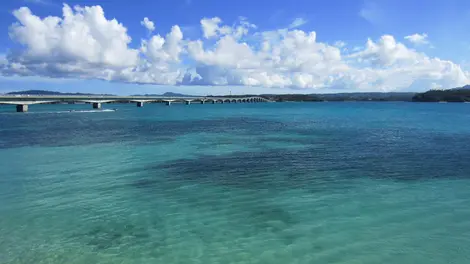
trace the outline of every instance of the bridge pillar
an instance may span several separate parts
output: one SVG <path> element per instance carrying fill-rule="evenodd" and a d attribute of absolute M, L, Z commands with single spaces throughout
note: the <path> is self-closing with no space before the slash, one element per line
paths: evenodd
<path fill-rule="evenodd" d="M 20 105 L 16 105 L 16 112 L 28 112 L 28 105 L 26 104 L 18 104 Z"/>
<path fill-rule="evenodd" d="M 171 101 L 167 101 L 164 103 L 168 106 L 171 106 Z"/>
<path fill-rule="evenodd" d="M 94 110 L 95 109 L 101 109 L 101 103 L 96 103 L 96 102 L 92 104 Z"/>
<path fill-rule="evenodd" d="M 186 106 L 187 105 L 190 105 L 191 103 L 191 101 L 185 101 Z"/>
<path fill-rule="evenodd" d="M 201 100 L 200 104 L 205 104 L 205 101 L 203 100 Z"/>
<path fill-rule="evenodd" d="M 136 105 L 138 107 L 143 107 L 144 106 L 144 102 L 137 102 Z"/>
<path fill-rule="evenodd" d="M 212 104 L 215 104 L 217 102 L 214 100 L 212 100 Z"/>

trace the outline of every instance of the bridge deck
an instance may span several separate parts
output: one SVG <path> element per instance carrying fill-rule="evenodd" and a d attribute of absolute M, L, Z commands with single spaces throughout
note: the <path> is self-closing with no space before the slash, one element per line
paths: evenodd
<path fill-rule="evenodd" d="M 263 101 L 269 101 L 262 97 L 254 96 L 256 97 L 188 97 L 176 97 L 154 96 L 64 96 L 54 95 L 50 96 L 46 95 L 23 95 L 19 96 L 5 95 L 0 95 L 0 102 L 5 101 L 58 101 L 56 102 L 65 101 L 87 101 L 91 102 L 106 101 L 132 101 L 134 102 L 143 101 L 141 102 L 150 101 L 198 101 L 202 100 L 206 101 L 215 100 L 246 100 L 255 99 Z"/>
<path fill-rule="evenodd" d="M 186 103 L 188 105 L 192 102 L 199 102 L 203 103 L 212 101 L 213 103 L 220 102 L 222 103 L 227 102 L 270 102 L 265 98 L 256 96 L 244 97 L 176 97 L 154 96 L 87 96 L 79 95 L 75 96 L 49 95 L 0 95 L 0 104 L 17 105 L 17 112 L 24 112 L 28 111 L 27 105 L 57 103 L 75 103 L 79 102 L 84 103 L 89 103 L 93 105 L 93 108 L 101 108 L 101 104 L 105 103 L 126 102 L 130 102 L 137 103 L 137 107 L 142 107 L 144 103 L 151 102 L 158 102 L 170 105 L 174 102 Z"/>

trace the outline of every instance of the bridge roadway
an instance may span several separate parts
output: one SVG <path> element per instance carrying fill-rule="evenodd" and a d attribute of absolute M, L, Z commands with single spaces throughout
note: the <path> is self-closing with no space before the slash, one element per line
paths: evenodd
<path fill-rule="evenodd" d="M 90 103 L 94 109 L 100 109 L 103 103 L 131 102 L 136 103 L 137 107 L 143 107 L 145 103 L 149 103 L 153 102 L 158 103 L 164 103 L 169 106 L 173 103 L 184 103 L 189 106 L 192 102 L 203 104 L 209 102 L 213 104 L 220 103 L 243 103 L 270 102 L 265 98 L 257 96 L 243 97 L 176 97 L 154 96 L 103 96 L 97 95 L 87 96 L 79 95 L 75 96 L 57 95 L 0 95 L 0 104 L 16 105 L 16 112 L 28 112 L 28 105 L 41 104 L 76 103 Z"/>

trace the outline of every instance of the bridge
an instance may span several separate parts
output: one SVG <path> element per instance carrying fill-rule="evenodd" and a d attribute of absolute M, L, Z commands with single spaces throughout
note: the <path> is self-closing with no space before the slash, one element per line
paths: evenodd
<path fill-rule="evenodd" d="M 136 107 L 143 107 L 145 103 L 165 103 L 168 107 L 173 103 L 182 103 L 189 105 L 192 103 L 197 103 L 201 104 L 210 103 L 214 104 L 219 103 L 247 103 L 270 102 L 268 99 L 258 96 L 240 97 L 176 97 L 154 96 L 124 96 L 78 95 L 26 95 L 0 95 L 0 104 L 12 105 L 16 105 L 16 112 L 27 112 L 30 105 L 39 104 L 63 104 L 86 103 L 91 104 L 94 109 L 101 109 L 103 103 L 136 103 Z"/>

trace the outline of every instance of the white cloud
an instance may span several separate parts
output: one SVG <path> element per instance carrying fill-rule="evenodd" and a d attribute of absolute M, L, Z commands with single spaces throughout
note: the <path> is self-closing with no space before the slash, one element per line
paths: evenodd
<path fill-rule="evenodd" d="M 416 34 L 411 35 L 403 37 L 410 42 L 416 45 L 424 45 L 429 44 L 428 37 L 429 36 L 425 33 L 421 34 L 416 33 Z"/>
<path fill-rule="evenodd" d="M 228 35 L 220 39 L 213 49 L 204 49 L 202 41 L 190 42 L 188 50 L 192 59 L 201 65 L 196 71 L 197 73 L 196 83 L 207 76 L 218 81 L 217 85 L 238 85 L 280 87 L 317 88 L 323 87 L 325 82 L 329 83 L 330 77 L 348 68 L 342 61 L 340 51 L 335 47 L 316 42 L 316 32 L 307 33 L 299 30 L 288 31 L 284 29 L 274 32 L 266 32 L 260 36 L 262 48 L 258 49 L 245 43 L 237 41 Z M 213 75 L 219 75 L 216 79 Z M 206 70 L 210 68 L 210 73 Z"/>
<path fill-rule="evenodd" d="M 153 32 L 155 29 L 155 27 L 154 22 L 153 22 L 146 17 L 145 17 L 143 21 L 141 21 L 141 25 L 143 25 L 149 32 Z"/>
<path fill-rule="evenodd" d="M 344 42 L 339 40 L 332 45 L 318 41 L 316 32 L 287 28 L 269 31 L 260 31 L 244 17 L 231 25 L 225 25 L 219 17 L 201 19 L 202 39 L 186 39 L 180 27 L 175 24 L 167 35 L 152 35 L 142 40 L 139 49 L 130 48 L 131 39 L 125 27 L 116 20 L 107 20 L 101 7 L 71 7 L 64 5 L 63 16 L 41 18 L 32 14 L 28 8 L 21 8 L 13 12 L 18 21 L 10 27 L 10 38 L 21 44 L 23 49 L 11 51 L 0 62 L 0 69 L 4 76 L 35 76 L 51 78 L 63 78 L 100 79 L 124 82 L 173 85 L 224 85 L 311 89 L 341 89 L 353 91 L 385 91 L 459 86 L 469 83 L 470 74 L 453 62 L 430 57 L 403 44 L 390 35 L 385 35 L 377 40 L 368 39 L 364 46 L 347 51 Z M 155 30 L 153 22 L 145 18 L 141 23 L 151 31 Z"/>
<path fill-rule="evenodd" d="M 176 24 L 172 29 L 170 33 L 164 38 L 159 35 L 155 35 L 149 40 L 143 40 L 141 50 L 142 54 L 146 55 L 147 59 L 154 63 L 157 62 L 178 62 L 180 54 L 184 48 L 181 46 L 183 38 L 183 34 L 180 28 Z"/>
<path fill-rule="evenodd" d="M 202 28 L 204 36 L 204 37 L 208 39 L 220 35 L 228 34 L 231 33 L 231 28 L 227 27 L 228 26 L 220 27 L 219 28 L 219 24 L 223 21 L 220 18 L 216 17 L 212 18 L 205 18 L 200 21 Z"/>
<path fill-rule="evenodd" d="M 226 25 L 221 26 L 222 20 L 217 17 L 212 18 L 205 18 L 200 21 L 203 34 L 206 39 L 221 37 L 228 35 L 232 35 L 234 37 L 238 39 L 248 34 L 250 29 L 254 29 L 257 27 L 250 23 L 243 17 L 239 17 L 239 20 L 237 24 L 231 27 Z"/>
<path fill-rule="evenodd" d="M 432 88 L 437 86 L 449 88 L 469 83 L 470 73 L 463 71 L 460 66 L 450 61 L 442 60 L 438 58 L 432 58 L 424 54 L 408 48 L 404 44 L 397 42 L 393 36 L 385 35 L 376 42 L 368 40 L 365 49 L 350 55 L 349 58 L 356 60 L 356 64 L 362 67 L 355 67 L 355 74 L 367 72 L 368 78 L 368 82 L 358 83 L 358 86 L 370 89 L 378 88 L 382 90 L 409 89 L 417 88 L 426 89 Z"/>
<path fill-rule="evenodd" d="M 337 48 L 342 48 L 346 46 L 347 44 L 346 42 L 342 41 L 336 41 L 334 44 L 334 46 L 339 47 Z"/>
<path fill-rule="evenodd" d="M 103 10 L 100 6 L 88 7 L 77 7 L 73 9 L 64 4 L 63 11 L 63 18 L 49 16 L 43 19 L 33 15 L 28 8 L 24 7 L 12 12 L 18 21 L 10 27 L 10 37 L 24 46 L 24 50 L 18 53 L 14 52 L 8 55 L 9 63 L 3 71 L 25 75 L 62 75 L 66 76 L 73 75 L 88 77 L 101 76 L 102 72 L 109 70 L 118 70 L 136 65 L 138 61 L 138 50 L 131 49 L 127 46 L 131 41 L 126 28 L 115 20 L 106 20 Z"/>
<path fill-rule="evenodd" d="M 307 23 L 308 21 L 303 18 L 297 18 L 292 21 L 292 22 L 289 26 L 290 29 L 296 28 L 301 26 Z"/>
<path fill-rule="evenodd" d="M 412 50 L 407 48 L 404 44 L 396 42 L 395 38 L 390 35 L 383 35 L 377 43 L 370 39 L 367 41 L 366 48 L 363 50 L 351 55 L 351 57 L 356 57 L 361 61 L 367 61 L 378 66 L 389 66 L 398 63 L 402 63 L 406 64 L 416 62 L 419 54 Z"/>

